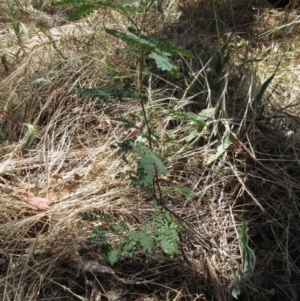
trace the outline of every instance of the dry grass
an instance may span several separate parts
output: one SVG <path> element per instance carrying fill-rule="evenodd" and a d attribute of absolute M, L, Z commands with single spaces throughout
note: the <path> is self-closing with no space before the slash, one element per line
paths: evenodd
<path fill-rule="evenodd" d="M 55 300 L 63 298 L 70 300 L 98 300 L 93 294 L 101 289 L 109 300 L 125 299 L 202 300 L 232 300 L 231 291 L 233 282 L 230 267 L 238 269 L 241 265 L 240 247 L 237 232 L 244 217 L 247 221 L 252 246 L 257 257 L 257 269 L 261 274 L 259 286 L 255 286 L 254 281 L 246 283 L 240 300 L 298 300 L 300 276 L 299 267 L 299 177 L 299 99 L 297 17 L 292 14 L 273 11 L 250 15 L 251 9 L 248 2 L 227 11 L 220 0 L 216 9 L 218 20 L 216 24 L 213 9 L 205 2 L 198 16 L 188 12 L 200 8 L 196 1 L 184 1 L 178 15 L 175 2 L 170 0 L 164 25 L 168 25 L 174 43 L 192 50 L 197 58 L 192 62 L 179 61 L 185 74 L 192 73 L 194 77 L 186 76 L 186 81 L 172 79 L 154 70 L 148 85 L 151 100 L 147 108 L 148 113 L 154 112 L 153 125 L 163 140 L 158 150 L 167 160 L 168 176 L 160 181 L 162 189 L 187 186 L 196 193 L 195 199 L 180 195 L 168 196 L 164 193 L 165 205 L 185 230 L 180 234 L 183 245 L 181 254 L 173 259 L 168 258 L 158 251 L 150 256 L 139 252 L 133 259 L 122 259 L 114 268 L 119 278 L 106 275 L 92 276 L 90 272 L 78 271 L 78 264 L 95 261 L 107 266 L 103 248 L 89 244 L 87 239 L 93 226 L 80 218 L 80 212 L 98 209 L 105 211 L 116 221 L 122 221 L 134 228 L 154 210 L 153 201 L 140 189 L 131 187 L 128 182 L 115 180 L 116 173 L 127 169 L 121 157 L 110 145 L 122 141 L 127 134 L 114 118 L 131 113 L 141 116 L 140 109 L 133 100 L 105 104 L 68 94 L 73 88 L 104 86 L 108 84 L 121 85 L 125 80 L 136 81 L 134 60 L 125 61 L 119 51 L 124 46 L 104 34 L 102 24 L 108 20 L 111 27 L 125 29 L 124 20 L 111 13 L 89 16 L 93 26 L 88 26 L 85 21 L 57 26 L 52 25 L 47 30 L 53 40 L 46 37 L 36 26 L 31 36 L 23 35 L 18 43 L 7 34 L 13 23 L 7 16 L 2 21 L 7 31 L 1 38 L 0 56 L 6 53 L 8 70 L 1 69 L 2 78 L 0 96 L 1 111 L 11 102 L 13 109 L 11 119 L 32 123 L 36 129 L 36 137 L 29 150 L 22 153 L 20 149 L 27 131 L 1 116 L 0 173 L 0 242 L 0 295 L 2 300 Z M 202 136 L 187 144 L 186 139 L 195 126 L 167 115 L 170 110 L 184 110 L 197 112 L 208 106 L 220 108 L 220 112 L 208 120 Z M 229 46 L 233 56 L 218 82 L 212 80 L 206 71 L 210 63 L 211 49 L 218 49 L 233 33 L 233 40 Z M 263 81 L 273 74 L 277 60 L 281 60 L 281 66 L 266 94 L 266 113 L 258 119 L 251 97 L 257 94 Z M 222 140 L 227 123 L 235 130 L 239 129 L 236 144 L 210 165 L 206 164 L 209 157 L 215 153 Z M 38 212 L 26 204 L 33 195 L 51 200 L 50 207 Z M 168 32 L 167 27 L 150 23 L 156 20 L 155 16 L 149 20 L 148 33 L 161 35 Z M 217 283 L 221 289 L 221 296 L 211 287 L 214 270 L 217 277 Z M 247 141 L 251 142 L 247 149 L 240 146 Z M 250 138 L 252 129 L 260 129 Z M 219 133 L 214 136 L 212 130 L 217 128 Z M 166 138 L 175 136 L 171 144 Z M 249 12 L 247 20 L 240 19 Z M 233 23 L 232 12 L 236 15 Z"/>

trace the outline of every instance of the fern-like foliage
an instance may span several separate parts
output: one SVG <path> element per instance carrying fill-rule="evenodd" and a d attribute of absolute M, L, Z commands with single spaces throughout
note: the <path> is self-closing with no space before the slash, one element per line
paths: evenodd
<path fill-rule="evenodd" d="M 89 220 L 87 221 L 93 222 L 106 221 L 104 222 L 109 223 L 111 222 L 111 218 L 108 214 L 103 211 L 99 210 L 95 210 L 92 212 L 82 212 L 78 214 L 85 220 Z"/>
<path fill-rule="evenodd" d="M 94 223 L 101 223 L 101 225 L 95 226 L 92 231 L 91 234 L 90 238 L 90 242 L 94 244 L 99 244 L 103 243 L 107 241 L 107 235 L 109 230 L 111 230 L 110 228 L 111 222 L 111 218 L 108 214 L 103 211 L 99 210 L 95 210 L 91 212 L 82 212 L 78 214 L 85 220 L 87 220 Z M 102 226 L 104 225 L 102 224 L 109 225 L 109 227 Z"/>
<path fill-rule="evenodd" d="M 91 234 L 89 239 L 92 244 L 103 244 L 107 243 L 108 239 L 107 234 L 109 233 L 108 229 L 105 228 L 101 226 L 97 226 L 92 229 Z"/>
<path fill-rule="evenodd" d="M 150 7 L 153 6 L 156 1 L 152 0 L 145 3 L 141 1 L 122 1 L 118 3 L 114 3 L 111 1 L 97 0 L 99 1 L 87 0 L 65 0 L 56 4 L 60 6 L 67 6 L 74 5 L 78 8 L 69 16 L 69 20 L 75 20 L 86 16 L 99 9 L 108 9 L 116 11 L 125 17 L 131 22 L 132 26 L 128 28 L 130 34 L 125 33 L 107 28 L 105 29 L 106 33 L 115 37 L 125 42 L 131 49 L 127 53 L 137 57 L 140 61 L 145 59 L 147 57 L 154 60 L 158 68 L 169 73 L 176 78 L 180 77 L 179 71 L 170 58 L 173 54 L 179 54 L 188 58 L 193 58 L 192 53 L 182 48 L 172 46 L 170 40 L 165 39 L 157 40 L 143 34 L 142 33 L 138 25 L 131 16 L 136 12 L 140 13 L 143 11 L 148 12 Z M 136 2 L 140 2 L 137 6 Z"/>
<path fill-rule="evenodd" d="M 142 248 L 144 252 L 152 253 L 153 249 L 154 249 L 155 245 L 153 237 L 150 233 L 145 230 L 142 230 L 140 233 L 140 243 Z"/>
<path fill-rule="evenodd" d="M 147 231 L 152 231 L 155 239 L 157 243 L 165 253 L 171 257 L 179 252 L 180 245 L 180 240 L 178 234 L 179 231 L 182 230 L 178 224 L 167 212 L 163 211 L 161 207 L 156 206 L 155 210 L 152 214 L 152 222 L 143 221 L 142 225 L 142 229 L 147 229 Z"/>
<path fill-rule="evenodd" d="M 98 100 L 100 102 L 105 102 L 112 98 L 113 99 L 117 99 L 121 102 L 125 96 L 130 97 L 131 97 L 140 101 L 147 102 L 149 98 L 145 95 L 141 93 L 136 92 L 136 91 L 131 89 L 131 85 L 130 84 L 126 84 L 121 88 L 106 88 L 82 89 L 75 89 L 70 92 L 69 95 L 76 94 L 83 98 L 84 99 L 89 99 L 94 98 Z"/>
<path fill-rule="evenodd" d="M 122 223 L 115 224 L 112 222 L 112 218 L 108 214 L 101 210 L 95 210 L 91 212 L 82 212 L 78 214 L 85 220 L 95 223 L 99 224 L 101 224 L 94 227 L 91 233 L 90 239 L 91 243 L 98 244 L 102 243 L 107 242 L 108 239 L 107 234 L 112 233 L 119 235 L 121 233 L 128 232 L 129 230 L 128 226 L 125 224 L 121 222 Z"/>
<path fill-rule="evenodd" d="M 137 175 L 136 179 L 133 180 L 133 184 L 136 185 L 143 187 L 151 187 L 152 185 L 155 174 L 155 171 L 157 171 L 158 175 L 166 175 L 166 169 L 164 164 L 162 160 L 159 156 L 152 152 L 149 152 L 149 153 L 141 157 L 138 161 L 137 171 Z"/>
<path fill-rule="evenodd" d="M 122 223 L 116 224 L 110 224 L 109 227 L 112 232 L 116 234 L 118 234 L 124 232 L 128 232 L 129 230 L 128 226 L 125 224 L 121 222 Z"/>
<path fill-rule="evenodd" d="M 134 28 L 129 27 L 128 30 L 133 34 L 127 34 L 111 29 L 106 28 L 105 32 L 123 41 L 132 48 L 139 50 L 143 49 L 143 56 L 145 56 L 145 51 L 149 52 L 148 58 L 154 60 L 158 68 L 163 71 L 168 71 L 173 77 L 179 78 L 180 74 L 177 68 L 170 59 L 171 56 L 175 54 L 179 54 L 188 58 L 193 58 L 193 55 L 188 51 L 182 48 L 172 46 L 170 40 L 165 39 L 161 40 L 156 40 L 144 35 L 138 30 Z M 134 56 L 139 57 L 137 58 L 142 59 L 138 52 L 135 52 Z"/>
<path fill-rule="evenodd" d="M 135 142 L 129 139 L 122 142 L 118 144 L 121 152 L 137 154 L 140 157 L 136 160 L 137 162 L 137 168 L 136 172 L 128 172 L 127 174 L 132 182 L 133 186 L 139 186 L 143 188 L 148 189 L 153 186 L 153 181 L 155 174 L 160 175 L 166 175 L 166 168 L 162 158 L 158 155 L 153 152 L 149 147 L 142 142 Z M 126 175 L 123 173 L 117 175 L 120 178 L 124 178 Z M 124 158 L 127 164 L 129 162 Z"/>
<path fill-rule="evenodd" d="M 100 210 L 98 215 L 94 213 L 96 212 L 88 213 L 87 212 L 80 214 L 83 218 L 92 222 L 96 221 L 95 216 L 103 217 L 108 221 L 106 225 L 96 226 L 92 229 L 90 237 L 90 242 L 94 244 L 104 245 L 108 248 L 107 258 L 112 265 L 121 257 L 133 257 L 136 251 L 141 250 L 151 254 L 155 249 L 157 247 L 161 248 L 167 256 L 173 256 L 179 252 L 180 244 L 178 233 L 181 229 L 176 222 L 170 215 L 157 206 L 154 211 L 150 220 L 144 220 L 142 221 L 140 230 L 133 230 L 123 223 L 114 224 L 106 214 Z M 112 240 L 119 243 L 112 244 Z M 113 236 L 115 239 L 111 240 Z"/>
<path fill-rule="evenodd" d="M 129 3 L 126 5 L 122 4 L 114 4 L 110 1 L 99 1 L 95 2 L 94 0 L 66 0 L 53 4 L 56 6 L 78 6 L 78 8 L 74 10 L 74 11 L 69 17 L 70 21 L 79 19 L 87 16 L 93 12 L 94 11 L 100 9 L 108 9 L 116 11 L 126 16 L 130 11 L 133 12 L 133 7 L 128 5 Z M 130 1 L 133 2 L 135 1 Z"/>

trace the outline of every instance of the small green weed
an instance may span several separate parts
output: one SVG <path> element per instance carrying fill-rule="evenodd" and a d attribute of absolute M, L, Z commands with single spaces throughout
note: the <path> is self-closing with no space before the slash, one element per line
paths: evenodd
<path fill-rule="evenodd" d="M 153 0 L 149 1 L 127 1 L 120 3 L 112 3 L 111 1 L 73 0 L 65 0 L 55 4 L 61 6 L 71 5 L 76 6 L 75 11 L 70 15 L 69 20 L 75 20 L 84 17 L 96 10 L 101 9 L 106 9 L 118 12 L 121 16 L 125 17 L 130 24 L 126 33 L 108 28 L 104 28 L 106 33 L 124 42 L 129 47 L 121 52 L 134 58 L 137 62 L 137 77 L 136 90 L 126 83 L 123 87 L 105 87 L 90 89 L 78 89 L 71 92 L 79 95 L 84 98 L 92 98 L 105 102 L 112 98 L 122 101 L 124 96 L 136 99 L 139 103 L 142 111 L 142 121 L 145 132 L 139 129 L 138 133 L 143 139 L 137 142 L 130 139 L 126 139 L 122 142 L 112 146 L 112 148 L 117 148 L 124 154 L 123 159 L 130 168 L 128 171 L 119 173 L 115 176 L 120 179 L 128 178 L 133 186 L 139 186 L 148 192 L 161 204 L 163 203 L 162 194 L 158 179 L 162 175 L 166 175 L 166 167 L 162 158 L 154 150 L 154 146 L 159 146 L 159 136 L 153 129 L 153 121 L 150 114 L 147 114 L 145 105 L 149 98 L 144 91 L 147 89 L 142 85 L 147 71 L 147 66 L 149 61 L 154 61 L 157 68 L 168 73 L 178 79 L 181 75 L 171 57 L 177 54 L 190 59 L 194 56 L 188 51 L 182 48 L 172 46 L 171 41 L 165 38 L 159 40 L 144 34 L 143 29 L 149 12 L 155 8 L 157 1 Z M 129 120 L 119 116 L 117 120 L 123 122 L 126 128 L 136 128 L 136 119 Z M 136 22 L 132 15 L 139 15 L 141 18 L 141 22 Z"/>
<path fill-rule="evenodd" d="M 238 297 L 242 292 L 245 288 L 247 283 L 251 282 L 256 288 L 259 284 L 259 272 L 255 271 L 256 263 L 256 257 L 254 252 L 249 246 L 249 238 L 247 232 L 247 225 L 245 220 L 243 220 L 241 229 L 238 232 L 240 247 L 242 258 L 242 263 L 241 267 L 238 271 L 231 267 L 232 275 L 234 282 L 234 287 L 232 291 L 232 294 L 234 298 L 238 299 Z"/>
<path fill-rule="evenodd" d="M 169 214 L 163 211 L 161 207 L 157 205 L 150 221 L 143 220 L 139 230 L 133 230 L 123 223 L 113 223 L 109 215 L 99 210 L 96 210 L 92 212 L 86 212 L 80 213 L 81 217 L 84 219 L 94 223 L 99 223 L 91 230 L 90 241 L 91 243 L 101 245 L 107 249 L 107 258 L 112 266 L 122 257 L 133 257 L 137 251 L 141 250 L 150 254 L 158 247 L 163 250 L 164 253 L 171 257 L 172 257 L 179 252 L 180 242 L 178 233 L 181 229 L 174 219 L 173 220 Z M 117 242 L 114 244 L 110 242 L 115 241 Z"/>

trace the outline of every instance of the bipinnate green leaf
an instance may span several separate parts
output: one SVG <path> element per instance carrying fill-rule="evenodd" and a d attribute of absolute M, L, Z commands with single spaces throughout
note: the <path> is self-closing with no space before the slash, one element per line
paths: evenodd
<path fill-rule="evenodd" d="M 132 173 L 130 177 L 134 186 L 140 186 L 144 188 L 148 188 L 152 187 L 155 174 L 160 175 L 166 175 L 166 168 L 164 163 L 161 157 L 154 153 L 148 146 L 141 142 L 135 142 L 129 139 L 118 144 L 122 152 L 128 152 L 136 154 L 140 156 L 137 160 L 137 170 L 135 175 Z"/>
<path fill-rule="evenodd" d="M 151 52 L 148 57 L 154 59 L 155 63 L 156 63 L 157 67 L 163 71 L 170 71 L 176 68 L 165 56 L 158 54 L 154 52 Z"/>
<path fill-rule="evenodd" d="M 68 95 L 78 94 L 79 95 L 84 99 L 96 98 L 99 101 L 107 102 L 110 98 L 115 98 L 121 101 L 123 100 L 124 96 L 127 96 L 132 97 L 140 101 L 148 102 L 148 97 L 144 94 L 143 94 L 131 89 L 131 85 L 126 83 L 123 87 L 119 88 L 105 88 L 83 89 L 73 89 Z"/>
<path fill-rule="evenodd" d="M 103 245 L 108 250 L 107 257 L 112 266 L 121 257 L 134 256 L 135 252 L 142 249 L 145 252 L 152 253 L 155 247 L 160 247 L 165 253 L 171 257 L 179 252 L 180 245 L 180 241 L 178 233 L 182 229 L 172 217 L 160 207 L 156 206 L 151 220 L 142 220 L 141 226 L 141 230 L 133 230 L 123 223 L 113 224 L 97 226 L 93 228 L 89 239 L 91 243 Z M 95 222 L 96 215 L 94 210 L 93 214 L 84 213 L 80 215 L 86 219 Z M 119 239 L 113 239 L 114 245 L 112 243 L 112 237 Z M 102 210 L 99 215 L 103 215 Z M 116 246 L 118 240 L 119 242 L 118 246 Z"/>
<path fill-rule="evenodd" d="M 92 229 L 90 239 L 91 243 L 96 244 L 100 244 L 106 242 L 107 238 L 106 235 L 108 231 L 107 229 L 102 227 L 103 226 L 97 226 Z"/>
<path fill-rule="evenodd" d="M 178 47 L 173 46 L 171 40 L 167 38 L 160 39 L 158 40 L 142 34 L 141 32 L 136 29 L 132 27 L 128 27 L 128 31 L 133 34 L 141 40 L 141 44 L 148 47 L 147 48 L 148 50 L 152 50 L 156 53 L 164 56 L 169 57 L 176 54 L 179 54 L 187 58 L 193 59 L 194 57 L 192 53 L 184 48 Z"/>
<path fill-rule="evenodd" d="M 179 251 L 179 247 L 180 243 L 178 234 L 176 230 L 171 227 L 169 226 L 171 225 L 166 224 L 155 231 L 155 235 L 160 246 L 167 255 L 172 256 L 178 253 Z"/>
<path fill-rule="evenodd" d="M 155 227 L 154 232 L 154 236 L 157 241 L 159 245 L 167 255 L 172 256 L 179 252 L 180 242 L 178 232 L 180 228 L 176 222 L 169 214 L 163 211 L 160 207 L 156 207 L 156 211 L 152 213 L 153 219 L 153 224 Z"/>
<path fill-rule="evenodd" d="M 168 71 L 170 75 L 178 79 L 181 78 L 181 75 L 178 69 L 171 61 L 167 56 L 159 54 L 155 52 L 151 52 L 148 57 L 154 59 L 155 62 L 157 67 L 158 68 L 163 71 Z"/>
<path fill-rule="evenodd" d="M 125 92 L 128 93 L 126 94 L 140 101 L 146 102 L 148 101 L 148 97 L 144 94 L 140 93 L 136 91 L 133 91 L 129 90 Z"/>
<path fill-rule="evenodd" d="M 111 29 L 105 28 L 105 32 L 125 42 L 129 46 L 138 49 L 142 49 L 150 51 L 148 58 L 153 58 L 158 68 L 164 71 L 168 71 L 169 73 L 177 78 L 181 77 L 177 68 L 171 61 L 168 57 L 169 57 L 177 53 L 187 57 L 192 58 L 193 56 L 190 52 L 185 50 L 181 48 L 174 47 L 170 45 L 169 41 L 159 41 L 151 38 L 142 34 L 134 28 L 129 28 L 129 31 L 135 35 L 129 35 L 122 32 Z"/>
<path fill-rule="evenodd" d="M 155 153 L 151 152 L 142 157 L 138 160 L 137 173 L 137 178 L 134 182 L 135 185 L 139 185 L 139 186 L 147 188 L 148 187 L 152 187 L 155 174 L 155 170 L 156 171 L 158 175 L 166 175 L 166 168 L 161 158 L 159 158 Z"/>
<path fill-rule="evenodd" d="M 170 188 L 166 189 L 165 193 L 170 194 L 168 195 L 173 195 L 175 193 L 180 193 L 190 197 L 195 197 L 196 194 L 189 188 L 187 187 L 178 187 L 180 188 L 174 187 L 176 188 Z"/>
<path fill-rule="evenodd" d="M 118 96 L 109 90 L 105 90 L 98 88 L 94 89 L 86 89 L 69 92 L 73 94 L 78 93 L 83 99 L 96 98 L 100 101 L 106 101 L 108 100 L 110 96 Z M 119 98 L 119 100 L 123 100 L 121 99 Z"/>
<path fill-rule="evenodd" d="M 179 192 L 187 196 L 191 197 L 195 197 L 196 194 L 188 187 L 180 187 L 182 188 L 178 188 L 178 192 Z"/>
<path fill-rule="evenodd" d="M 121 250 L 121 256 L 125 257 L 130 256 L 128 257 L 133 257 L 134 253 L 136 250 L 136 243 L 138 242 L 134 241 L 123 240 L 120 242 Z"/>
<path fill-rule="evenodd" d="M 153 250 L 155 245 L 154 246 L 154 241 L 152 235 L 144 230 L 143 229 L 140 233 L 140 243 L 143 250 L 144 251 L 150 253 L 152 253 Z"/>
<path fill-rule="evenodd" d="M 85 220 L 91 221 L 92 222 L 96 222 L 100 220 L 104 221 L 108 223 L 112 222 L 111 221 L 111 217 L 108 214 L 101 210 L 96 209 L 92 212 L 80 212 L 79 215 Z"/>
<path fill-rule="evenodd" d="M 129 227 L 124 223 L 120 222 L 122 223 L 116 224 L 110 224 L 110 226 L 109 226 L 111 231 L 116 234 L 119 234 L 123 232 L 127 232 L 129 231 Z"/>
<path fill-rule="evenodd" d="M 71 21 L 76 20 L 80 18 L 82 18 L 88 15 L 94 11 L 102 8 L 117 11 L 123 15 L 126 16 L 132 11 L 132 8 L 123 4 L 115 4 L 110 1 L 101 1 L 99 0 L 95 2 L 96 1 L 90 0 L 63 0 L 65 1 L 58 2 L 53 5 L 56 6 L 75 6 L 73 5 L 80 6 L 72 12 L 68 19 Z"/>
<path fill-rule="evenodd" d="M 137 231 L 133 230 L 129 230 L 128 232 L 128 236 L 130 240 L 137 241 L 139 240 L 139 233 Z"/>
<path fill-rule="evenodd" d="M 98 221 L 99 217 L 91 212 L 80 212 L 79 215 L 85 220 L 89 220 L 87 221 L 93 222 Z"/>
<path fill-rule="evenodd" d="M 109 215 L 105 212 L 103 210 L 95 209 L 93 212 L 93 214 L 97 215 L 101 220 L 106 222 L 109 223 L 111 222 L 111 218 L 110 215 Z"/>
<path fill-rule="evenodd" d="M 153 49 L 155 46 L 151 40 L 145 36 L 138 37 L 131 35 L 129 35 L 119 31 L 107 28 L 105 28 L 105 31 L 106 33 L 124 41 L 127 45 L 138 49 L 143 46 L 143 47 L 151 49 Z"/>
<path fill-rule="evenodd" d="M 144 35 L 139 31 L 134 28 L 130 27 L 127 29 L 137 37 L 139 38 L 147 41 L 147 45 L 151 47 L 151 49 L 155 51 L 156 53 L 161 54 L 167 56 L 176 55 L 174 54 L 179 54 L 187 58 L 193 59 L 194 57 L 192 53 L 184 48 L 178 47 L 173 46 L 171 40 L 167 38 L 164 38 L 157 40 L 148 36 Z"/>
<path fill-rule="evenodd" d="M 107 257 L 111 265 L 113 265 L 118 261 L 119 255 L 119 251 L 117 249 L 113 248 L 114 249 L 110 249 L 107 254 Z"/>

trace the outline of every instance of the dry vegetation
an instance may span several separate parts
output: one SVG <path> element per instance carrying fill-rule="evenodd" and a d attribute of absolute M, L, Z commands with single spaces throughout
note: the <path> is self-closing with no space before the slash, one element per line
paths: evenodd
<path fill-rule="evenodd" d="M 145 32 L 156 38 L 168 36 L 174 44 L 190 50 L 196 57 L 192 60 L 175 57 L 184 78 L 174 79 L 150 65 L 149 76 L 143 79 L 151 99 L 146 108 L 156 132 L 160 133 L 161 141 L 157 151 L 166 159 L 168 175 L 160 180 L 164 198 L 164 205 L 184 230 L 180 234 L 182 245 L 180 254 L 170 258 L 157 250 L 151 255 L 140 251 L 131 258 L 123 258 L 110 269 L 102 247 L 90 244 L 88 238 L 93 225 L 80 217 L 78 213 L 95 209 L 103 210 L 116 221 L 122 221 L 137 230 L 142 219 L 148 219 L 154 210 L 154 201 L 140 188 L 131 186 L 129 182 L 115 179 L 117 172 L 127 169 L 120 154 L 109 145 L 123 141 L 128 133 L 115 118 L 132 114 L 143 116 L 136 100 L 128 99 L 104 103 L 70 94 L 73 89 L 121 85 L 127 81 L 137 84 L 136 61 L 122 53 L 123 44 L 104 33 L 103 25 L 124 31 L 127 22 L 116 13 L 104 10 L 95 12 L 83 20 L 70 23 L 66 19 L 71 9 L 52 7 L 50 1 L 32 1 L 33 8 L 23 0 L 5 1 L 0 3 L 0 53 L 1 59 L 0 116 L 0 295 L 2 300 L 100 300 L 102 295 L 103 300 L 233 300 L 231 293 L 234 286 L 232 269 L 238 272 L 243 262 L 238 234 L 243 219 L 247 221 L 249 240 L 257 260 L 254 277 L 245 282 L 239 300 L 300 300 L 300 223 L 299 208 L 300 202 L 299 69 L 300 29 L 298 12 L 294 10 L 275 10 L 265 1 L 259 1 L 256 7 L 250 1 L 186 1 L 172 0 L 164 1 L 163 12 L 155 10 L 148 17 Z M 206 120 L 206 125 L 196 139 L 187 142 L 186 138 L 195 128 L 194 124 L 168 114 L 172 109 L 197 113 L 208 107 L 220 109 Z M 210 57 L 225 44 L 230 57 L 216 81 L 207 70 L 214 65 Z M 212 164 L 206 164 L 224 141 L 223 137 L 228 128 L 237 133 L 236 140 Z M 263 96 L 263 112 L 259 115 L 260 105 L 253 102 L 263 84 L 274 72 L 279 63 L 278 70 Z M 166 194 L 167 188 L 185 187 L 192 189 L 196 197 L 189 197 L 178 193 L 171 196 Z M 20 123 L 31 123 L 35 129 L 34 139 L 29 148 L 21 152 L 29 129 Z M 22 32 L 14 36 L 17 21 Z"/>

